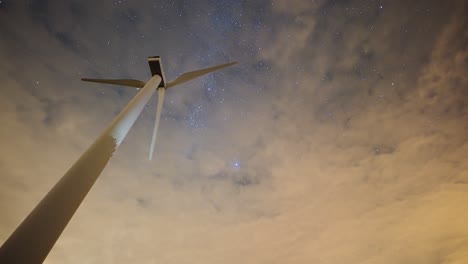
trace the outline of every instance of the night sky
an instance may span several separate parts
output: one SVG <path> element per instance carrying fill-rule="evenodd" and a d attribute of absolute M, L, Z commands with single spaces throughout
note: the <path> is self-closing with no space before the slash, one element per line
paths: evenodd
<path fill-rule="evenodd" d="M 463 1 L 328 1 L 316 0 L 234 1 L 221 0 L 185 1 L 0 0 L 0 244 L 4 241 L 28 213 L 138 91 L 130 88 L 81 82 L 80 78 L 132 78 L 147 81 L 151 76 L 146 57 L 160 55 L 169 81 L 184 72 L 233 61 L 238 64 L 167 91 L 154 160 L 147 160 L 156 107 L 155 97 L 148 105 L 50 253 L 46 263 L 394 263 L 468 263 L 468 4 Z"/>

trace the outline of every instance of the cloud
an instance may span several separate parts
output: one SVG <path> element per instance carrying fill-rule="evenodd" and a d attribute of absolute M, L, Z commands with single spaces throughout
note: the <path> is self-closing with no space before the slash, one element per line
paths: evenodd
<path fill-rule="evenodd" d="M 78 82 L 80 76 L 149 78 L 145 56 L 161 53 L 170 78 L 186 71 L 230 60 L 240 60 L 239 66 L 168 91 L 154 162 L 146 161 L 155 108 L 154 101 L 148 106 L 96 184 L 49 256 L 46 263 L 124 263 L 128 262 L 163 263 L 311 263 L 462 263 L 467 257 L 467 216 L 461 206 L 467 197 L 468 168 L 464 161 L 468 148 L 466 137 L 466 80 L 467 60 L 464 5 L 456 3 L 406 3 L 374 2 L 369 5 L 356 1 L 338 3 L 326 1 L 277 1 L 254 4 L 230 3 L 214 5 L 210 2 L 183 5 L 163 3 L 87 3 L 69 2 L 58 4 L 42 1 L 31 5 L 10 2 L 0 13 L 1 31 L 6 40 L 0 46 L 2 93 L 0 97 L 0 170 L 0 207 L 3 217 L 0 223 L 0 237 L 4 240 L 27 213 L 137 91 L 85 84 Z"/>

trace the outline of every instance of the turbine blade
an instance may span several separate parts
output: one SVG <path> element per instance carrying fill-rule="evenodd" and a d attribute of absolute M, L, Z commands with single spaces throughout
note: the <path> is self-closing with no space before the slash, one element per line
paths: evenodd
<path fill-rule="evenodd" d="M 149 153 L 149 160 L 152 160 L 156 141 L 160 119 L 164 98 L 165 92 L 165 88 L 158 88 L 158 98 L 156 115 L 153 132 L 150 148 Z"/>
<path fill-rule="evenodd" d="M 146 83 L 142 81 L 138 80 L 130 79 L 97 79 L 85 78 L 80 79 L 83 81 L 90 82 L 102 83 L 109 84 L 117 85 L 134 87 L 139 88 L 143 88 Z"/>
<path fill-rule="evenodd" d="M 237 63 L 238 62 L 230 62 L 232 63 L 228 63 L 212 67 L 194 71 L 188 72 L 181 75 L 174 80 L 168 83 L 166 87 L 167 88 L 184 83 L 201 76 L 212 72 L 223 68 L 228 67 Z"/>

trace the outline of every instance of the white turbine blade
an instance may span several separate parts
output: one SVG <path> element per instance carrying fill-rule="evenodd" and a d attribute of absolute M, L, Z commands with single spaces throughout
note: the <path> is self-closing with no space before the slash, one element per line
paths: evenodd
<path fill-rule="evenodd" d="M 138 80 L 130 79 L 97 79 L 85 78 L 80 79 L 83 81 L 90 82 L 102 83 L 109 84 L 117 85 L 134 87 L 139 88 L 143 88 L 146 83 L 142 81 Z"/>
<path fill-rule="evenodd" d="M 157 137 L 158 130 L 160 118 L 161 115 L 164 98 L 165 92 L 165 88 L 160 87 L 162 88 L 158 88 L 158 98 L 156 116 L 155 121 L 152 138 L 149 153 L 149 160 L 152 160 L 153 155 L 156 141 Z"/>
<path fill-rule="evenodd" d="M 173 86 L 181 84 L 201 76 L 212 72 L 217 70 L 237 64 L 237 62 L 230 62 L 232 63 L 228 63 L 212 67 L 194 71 L 188 72 L 181 75 L 174 80 L 170 82 L 166 85 L 166 88 L 169 88 Z"/>

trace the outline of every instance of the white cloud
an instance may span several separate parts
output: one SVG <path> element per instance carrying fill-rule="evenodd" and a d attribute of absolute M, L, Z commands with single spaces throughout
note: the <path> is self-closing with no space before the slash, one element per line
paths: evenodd
<path fill-rule="evenodd" d="M 424 14 L 397 20 L 394 15 L 406 8 L 385 4 L 385 14 L 370 16 L 379 32 L 369 31 L 367 22 L 356 17 L 339 17 L 346 6 L 327 7 L 328 16 L 313 16 L 326 4 L 303 1 L 273 1 L 271 17 L 264 20 L 273 30 L 261 33 L 258 40 L 262 49 L 253 57 L 236 50 L 245 68 L 263 59 L 271 71 L 232 72 L 224 74 L 226 103 L 208 104 L 207 127 L 194 132 L 182 120 L 194 99 L 204 103 L 202 81 L 168 93 L 166 102 L 176 119 L 163 119 L 154 163 L 146 161 L 155 104 L 148 107 L 92 190 L 45 263 L 216 263 L 406 263 L 464 263 L 468 246 L 465 239 L 468 231 L 463 205 L 467 197 L 468 168 L 464 161 L 468 150 L 465 120 L 466 55 L 461 14 L 448 11 L 434 23 L 434 31 L 414 33 L 415 37 L 399 36 L 398 30 L 405 26 L 415 30 L 418 19 L 429 20 Z M 41 23 L 33 27 L 25 14 L 21 25 L 25 32 L 9 35 L 24 41 L 29 33 L 39 43 L 51 46 L 25 45 L 31 57 L 23 79 L 11 74 L 23 67 L 10 54 L 19 51 L 10 46 L 0 48 L 0 58 L 11 63 L 3 64 L 1 106 L 0 149 L 0 209 L 6 216 L 0 222 L 0 236 L 4 240 L 14 227 L 134 93 L 90 87 L 77 82 L 73 71 L 55 66 L 71 64 L 83 73 L 121 74 L 126 72 L 139 75 L 145 64 L 116 71 L 108 56 L 124 49 L 123 45 L 106 48 L 97 37 L 106 27 L 100 17 L 118 16 L 118 9 L 108 10 L 104 4 L 93 11 L 85 8 L 89 21 L 81 21 L 84 51 L 91 64 L 45 32 Z M 131 6 L 142 17 L 137 29 L 149 36 L 154 33 L 148 9 Z M 173 57 L 169 65 L 190 69 L 206 65 L 196 60 Z M 66 8 L 56 6 L 50 21 L 61 22 Z M 57 28 L 67 33 L 77 25 L 66 22 Z M 178 52 L 167 44 L 155 50 L 166 50 L 172 55 Z M 187 34 L 174 32 L 170 39 L 184 39 Z M 229 166 L 236 158 L 242 165 L 238 170 Z M 141 50 L 141 54 L 150 50 L 148 41 Z M 34 81 L 40 78 L 40 88 L 34 89 Z M 205 41 L 212 33 L 200 34 Z M 51 125 L 43 121 L 48 117 L 53 118 Z M 280 23 L 286 17 L 294 17 L 291 21 Z M 200 27 L 210 19 L 203 18 Z M 218 36 L 215 41 L 228 41 Z"/>

